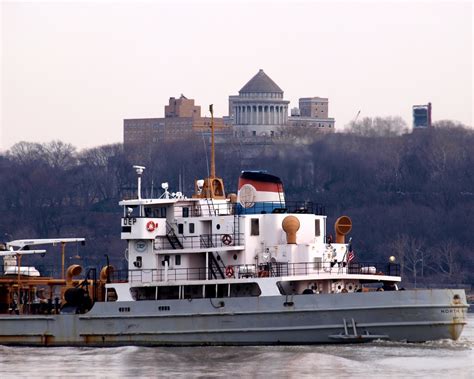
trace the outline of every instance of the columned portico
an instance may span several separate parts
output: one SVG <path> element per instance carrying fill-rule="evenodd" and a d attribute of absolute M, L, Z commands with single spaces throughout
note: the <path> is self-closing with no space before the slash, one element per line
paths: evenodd
<path fill-rule="evenodd" d="M 239 129 L 239 136 L 243 132 L 248 135 L 273 135 L 276 130 L 287 123 L 288 115 L 288 106 L 289 102 L 283 99 L 283 92 L 277 84 L 261 70 L 239 91 L 239 96 L 231 96 L 229 100 L 232 106 L 230 109 L 232 109 L 235 128 Z"/>

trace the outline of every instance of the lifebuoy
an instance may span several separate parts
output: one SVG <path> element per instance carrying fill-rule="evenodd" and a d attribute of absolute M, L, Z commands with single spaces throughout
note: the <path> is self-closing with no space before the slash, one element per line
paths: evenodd
<path fill-rule="evenodd" d="M 356 292 L 356 291 L 358 288 L 356 283 L 354 282 L 346 282 L 345 284 L 345 288 L 349 291 L 347 292 Z"/>
<path fill-rule="evenodd" d="M 146 225 L 146 230 L 150 232 L 153 232 L 157 226 L 153 221 L 149 221 Z"/>
<path fill-rule="evenodd" d="M 263 277 L 267 277 L 269 276 L 269 272 L 265 270 L 260 270 L 258 273 L 258 277 L 263 278 Z"/>
<path fill-rule="evenodd" d="M 223 243 L 223 244 L 228 245 L 230 245 L 232 242 L 232 237 L 228 234 L 224 234 L 226 235 L 223 235 L 221 239 Z"/>
<path fill-rule="evenodd" d="M 229 278 L 234 277 L 234 270 L 232 266 L 227 266 L 225 270 L 226 277 L 228 277 Z"/>

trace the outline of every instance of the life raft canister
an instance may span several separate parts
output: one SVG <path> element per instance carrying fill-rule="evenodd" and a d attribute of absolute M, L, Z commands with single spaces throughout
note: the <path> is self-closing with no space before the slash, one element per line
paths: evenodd
<path fill-rule="evenodd" d="M 229 278 L 234 277 L 234 270 L 232 266 L 227 266 L 225 270 L 226 277 L 228 277 Z"/>
<path fill-rule="evenodd" d="M 152 232 L 156 229 L 157 225 L 153 221 L 149 221 L 146 225 L 146 230 L 150 232 Z"/>

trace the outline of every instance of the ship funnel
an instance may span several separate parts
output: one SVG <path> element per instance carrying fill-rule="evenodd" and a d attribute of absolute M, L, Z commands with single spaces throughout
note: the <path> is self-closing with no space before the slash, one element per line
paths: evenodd
<path fill-rule="evenodd" d="M 342 216 L 337 219 L 335 223 L 335 226 L 336 243 L 345 243 L 345 236 L 351 231 L 352 227 L 352 223 L 351 219 L 347 216 Z"/>
<path fill-rule="evenodd" d="M 282 223 L 282 227 L 286 234 L 287 242 L 287 244 L 296 244 L 296 233 L 299 229 L 300 227 L 300 223 L 297 217 L 291 215 L 284 218 Z"/>
<path fill-rule="evenodd" d="M 278 177 L 268 174 L 263 171 L 243 171 L 239 178 L 237 200 L 239 213 L 243 214 L 248 213 L 252 214 L 261 213 L 284 213 L 285 207 L 285 201 L 282 181 Z"/>

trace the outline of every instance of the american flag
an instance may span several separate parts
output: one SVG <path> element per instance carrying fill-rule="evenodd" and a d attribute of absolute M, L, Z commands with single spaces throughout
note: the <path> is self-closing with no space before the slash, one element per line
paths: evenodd
<path fill-rule="evenodd" d="M 351 262 L 355 257 L 355 253 L 353 252 L 352 245 L 349 245 L 348 258 L 348 262 Z"/>

